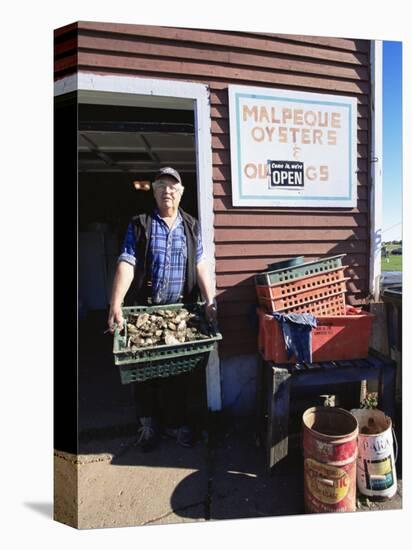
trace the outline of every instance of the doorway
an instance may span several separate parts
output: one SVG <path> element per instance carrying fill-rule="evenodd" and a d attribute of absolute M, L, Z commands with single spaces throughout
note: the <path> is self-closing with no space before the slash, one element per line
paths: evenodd
<path fill-rule="evenodd" d="M 118 257 L 128 223 L 133 216 L 153 209 L 154 203 L 151 186 L 155 173 L 162 167 L 170 165 L 180 173 L 185 189 L 180 207 L 194 217 L 198 217 L 195 130 L 194 109 L 173 109 L 88 103 L 84 95 L 79 98 L 78 111 L 78 194 L 79 216 L 79 297 L 85 311 L 108 308 L 111 290 Z"/>
<path fill-rule="evenodd" d="M 185 188 L 181 207 L 200 220 L 204 252 L 209 260 L 213 287 L 215 284 L 215 262 L 213 208 L 213 181 L 210 104 L 209 93 L 206 85 L 191 82 L 158 80 L 116 75 L 101 75 L 80 72 L 55 82 L 55 96 L 64 96 L 76 91 L 79 108 L 79 132 L 78 138 L 79 170 L 78 178 L 79 232 L 90 233 L 99 253 L 89 256 L 90 247 L 85 236 L 79 240 L 79 263 L 81 246 L 85 263 L 102 265 L 104 276 L 99 288 L 96 280 L 79 282 L 79 290 L 93 286 L 94 307 L 100 307 L 109 300 L 108 295 L 123 232 L 132 210 L 134 215 L 147 207 L 151 193 L 135 190 L 134 181 L 148 181 L 159 165 L 172 165 L 181 173 Z M 206 372 L 208 408 L 213 411 L 221 410 L 220 362 L 217 349 L 210 354 Z M 92 267 L 82 272 L 87 279 L 93 271 Z M 92 294 L 87 292 L 89 301 Z"/>

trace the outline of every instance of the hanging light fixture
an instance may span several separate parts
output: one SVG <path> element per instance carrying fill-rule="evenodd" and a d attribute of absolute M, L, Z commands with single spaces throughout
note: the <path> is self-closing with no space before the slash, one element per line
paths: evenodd
<path fill-rule="evenodd" d="M 146 180 L 136 180 L 132 182 L 135 189 L 136 190 L 144 191 L 148 191 L 152 188 L 151 187 L 150 181 Z"/>

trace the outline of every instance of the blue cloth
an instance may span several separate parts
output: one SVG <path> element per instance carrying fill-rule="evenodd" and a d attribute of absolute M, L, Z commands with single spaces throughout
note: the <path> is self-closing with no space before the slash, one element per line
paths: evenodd
<path fill-rule="evenodd" d="M 152 217 L 151 234 L 149 249 L 149 262 L 151 266 L 152 298 L 153 303 L 160 304 L 176 303 L 180 301 L 183 293 L 186 274 L 187 251 L 186 238 L 182 218 L 179 212 L 174 224 L 171 229 L 160 216 L 156 209 Z M 136 267 L 136 258 L 135 253 L 136 245 L 133 225 L 129 224 L 118 261 L 125 261 Z M 201 239 L 199 235 L 196 253 L 196 260 L 197 264 L 203 257 L 203 249 Z"/>
<path fill-rule="evenodd" d="M 294 353 L 297 363 L 305 362 L 312 363 L 312 328 L 317 326 L 316 318 L 311 313 L 304 313 L 300 314 L 294 313 L 285 314 L 273 311 L 272 315 L 281 325 L 285 342 L 288 360 Z"/>

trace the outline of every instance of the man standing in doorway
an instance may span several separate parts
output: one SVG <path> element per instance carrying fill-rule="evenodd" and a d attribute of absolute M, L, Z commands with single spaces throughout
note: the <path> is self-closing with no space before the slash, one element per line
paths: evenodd
<path fill-rule="evenodd" d="M 184 189 L 180 175 L 174 168 L 168 167 L 161 169 L 155 177 L 152 187 L 157 208 L 150 214 L 140 214 L 131 220 L 126 233 L 114 280 L 108 322 L 110 331 L 114 333 L 115 325 L 123 327 L 124 321 L 121 307 L 126 295 L 131 305 L 147 305 L 149 299 L 152 304 L 193 303 L 199 299 L 199 290 L 205 302 L 206 318 L 214 324 L 216 317 L 216 307 L 206 259 L 203 253 L 199 223 L 179 207 Z M 154 379 L 132 384 L 139 423 L 138 442 L 144 452 L 150 450 L 158 443 L 160 407 L 166 411 L 163 428 L 167 434 L 175 437 L 180 445 L 189 447 L 193 445 L 194 438 L 187 405 L 192 373 L 185 373 L 162 379 Z"/>

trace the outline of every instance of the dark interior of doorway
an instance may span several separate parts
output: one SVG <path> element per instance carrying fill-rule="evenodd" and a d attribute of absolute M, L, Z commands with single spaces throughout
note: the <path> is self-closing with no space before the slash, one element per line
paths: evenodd
<path fill-rule="evenodd" d="M 81 301 L 79 312 L 83 317 L 79 325 L 79 365 L 80 385 L 79 414 L 83 425 L 87 426 L 87 418 L 94 410 L 87 381 L 91 379 L 102 381 L 99 390 L 102 394 L 115 386 L 124 404 L 131 399 L 126 387 L 121 388 L 117 373 L 113 372 L 112 355 L 112 337 L 103 334 L 106 324 L 112 284 L 119 254 L 127 226 L 132 216 L 152 210 L 155 205 L 152 191 L 135 190 L 134 181 L 152 181 L 159 167 L 172 166 L 180 172 L 185 189 L 180 206 L 191 215 L 198 217 L 196 169 L 196 150 L 179 149 L 180 143 L 192 140 L 194 145 L 194 110 L 129 107 L 78 103 L 78 138 L 83 147 L 79 147 L 78 157 L 79 296 Z M 200 368 L 193 379 L 191 412 L 200 422 L 207 407 L 205 370 Z M 139 136 L 136 142 L 139 146 L 133 147 L 133 136 Z M 156 151 L 156 135 L 162 146 Z M 141 147 L 142 142 L 149 144 L 146 150 Z"/>
<path fill-rule="evenodd" d="M 109 305 L 111 288 L 117 261 L 128 223 L 134 215 L 152 211 L 155 205 L 152 191 L 135 190 L 134 181 L 152 181 L 159 167 L 172 166 L 180 172 L 185 189 L 180 206 L 191 215 L 198 217 L 196 170 L 196 155 L 194 135 L 194 110 L 133 107 L 78 103 L 78 135 L 79 141 L 78 164 L 78 213 L 80 258 L 79 267 L 79 276 L 82 306 L 88 311 L 105 308 Z M 100 253 L 95 249 L 101 246 L 104 250 Z M 100 259 L 104 256 L 103 268 Z M 102 269 L 107 270 L 102 278 Z M 156 150 L 157 143 L 162 144 Z"/>
<path fill-rule="evenodd" d="M 196 182 L 196 153 L 193 148 L 191 165 L 182 169 L 179 160 L 173 160 L 173 152 L 157 154 L 156 150 L 139 151 L 121 150 L 121 136 L 134 133 L 144 137 L 155 135 L 167 136 L 172 149 L 177 135 L 194 135 L 194 112 L 187 110 L 143 108 L 85 104 L 79 103 L 78 108 L 79 135 L 92 132 L 93 137 L 111 133 L 119 138 L 119 147 L 114 151 L 109 151 L 94 149 L 92 144 L 89 151 L 79 151 L 79 231 L 85 230 L 92 224 L 107 224 L 121 238 L 131 216 L 153 209 L 154 203 L 152 192 L 136 190 L 133 184 L 135 180 L 152 181 L 155 173 L 162 166 L 172 166 L 180 170 L 185 189 L 180 206 L 190 214 L 197 217 L 198 213 Z M 98 169 L 82 168 L 93 158 L 103 161 Z M 107 171 L 103 170 L 106 163 Z"/>

